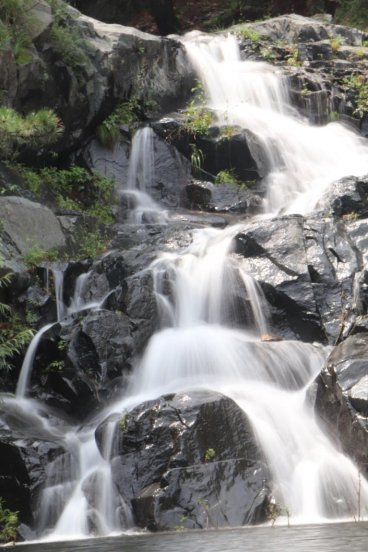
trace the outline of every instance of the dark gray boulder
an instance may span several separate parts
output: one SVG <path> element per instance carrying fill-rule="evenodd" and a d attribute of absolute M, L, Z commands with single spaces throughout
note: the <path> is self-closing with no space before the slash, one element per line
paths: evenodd
<path fill-rule="evenodd" d="M 368 474 L 368 427 L 367 423 L 368 409 L 368 335 L 360 334 L 348 338 L 332 351 L 323 370 L 317 380 L 316 411 L 330 437 L 336 441 L 346 454 L 353 458 L 364 474 Z"/>
<path fill-rule="evenodd" d="M 345 216 L 365 218 L 368 216 L 368 203 L 367 199 L 368 189 L 368 175 L 359 178 L 350 176 L 333 183 L 328 189 L 323 197 L 316 206 L 316 211 L 321 211 L 325 214 L 330 214 L 337 217 L 343 217 Z"/>
<path fill-rule="evenodd" d="M 191 392 L 165 396 L 138 406 L 127 415 L 116 416 L 103 422 L 96 430 L 97 441 L 103 454 L 104 429 L 110 421 L 116 422 L 115 447 L 112 462 L 115 483 L 124 499 L 132 502 L 134 514 L 138 525 L 154 531 L 171 530 L 181 526 L 191 528 L 231 527 L 265 521 L 269 490 L 267 484 L 268 477 L 254 433 L 245 414 L 231 399 L 210 391 L 191 391 Z"/>
<path fill-rule="evenodd" d="M 190 160 L 192 152 L 191 144 L 195 144 L 198 149 L 203 153 L 203 164 L 204 178 L 206 173 L 215 177 L 221 171 L 233 171 L 241 182 L 246 182 L 249 187 L 257 188 L 256 181 L 267 175 L 269 169 L 267 160 L 257 137 L 251 131 L 235 127 L 224 128 L 214 125 L 209 128 L 207 134 L 194 136 L 186 132 L 183 123 L 182 117 L 171 117 L 155 122 L 152 126 L 157 134 L 171 143 L 184 155 Z"/>
<path fill-rule="evenodd" d="M 184 187 L 181 196 L 181 202 L 183 206 L 193 210 L 197 210 L 221 213 L 242 213 L 253 214 L 261 209 L 262 201 L 260 197 L 252 194 L 248 189 L 244 189 L 231 183 L 215 185 L 210 182 L 204 182 L 196 180 Z"/>
<path fill-rule="evenodd" d="M 342 221 L 325 218 L 315 215 L 306 218 L 296 215 L 254 223 L 235 238 L 235 251 L 244 259 L 240 261 L 242 267 L 260 284 L 269 305 L 269 317 L 270 331 L 288 338 L 297 338 L 306 341 L 328 341 L 332 343 L 349 334 L 359 312 L 356 302 L 356 289 L 362 289 L 362 300 L 365 301 L 364 275 L 354 283 L 356 276 L 363 269 L 362 256 L 349 233 L 349 226 Z M 242 292 L 239 295 L 241 303 Z"/>

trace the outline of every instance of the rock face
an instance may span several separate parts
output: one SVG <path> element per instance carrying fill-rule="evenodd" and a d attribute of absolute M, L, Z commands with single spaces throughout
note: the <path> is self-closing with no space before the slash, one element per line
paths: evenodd
<path fill-rule="evenodd" d="M 52 211 L 39 203 L 32 202 L 24 198 L 16 197 L 2 197 L 0 200 L 0 218 L 3 222 L 5 231 L 21 253 L 25 253 L 29 250 L 36 244 L 42 249 L 47 250 L 53 248 L 60 248 L 66 246 L 66 240 L 59 221 Z"/>
<path fill-rule="evenodd" d="M 153 177 L 150 183 L 147 183 L 147 193 L 156 201 L 165 206 L 174 207 L 179 206 L 181 192 L 183 188 L 191 178 L 191 166 L 189 161 L 182 155 L 172 145 L 153 133 L 153 155 L 154 163 Z M 121 131 L 121 137 L 112 150 L 101 146 L 97 140 L 93 140 L 81 153 L 81 160 L 90 170 L 98 170 L 110 177 L 114 176 L 119 194 L 127 189 L 129 163 L 131 144 L 128 133 Z"/>
<path fill-rule="evenodd" d="M 317 380 L 318 384 L 316 402 L 316 410 L 323 422 L 325 428 L 328 433 L 336 442 L 341 444 L 343 451 L 351 457 L 360 466 L 363 473 L 368 474 L 368 427 L 367 423 L 368 409 L 368 334 L 360 334 L 349 338 L 334 349 L 327 361 L 326 366 Z"/>
<path fill-rule="evenodd" d="M 65 136 L 56 147 L 59 151 L 77 147 L 112 110 L 117 103 L 129 99 L 133 94 L 142 99 L 149 93 L 150 98 L 159 100 L 164 111 L 183 102 L 190 85 L 182 47 L 179 42 L 171 39 L 163 39 L 123 26 L 106 24 L 85 16 L 73 8 L 67 7 L 63 16 L 74 33 L 70 39 L 79 43 L 75 45 L 84 51 L 83 62 L 78 62 L 77 55 L 73 64 L 63 56 L 63 51 L 56 46 L 51 30 L 49 6 L 37 2 L 37 18 L 42 10 L 42 24 L 33 35 L 34 42 L 28 50 L 30 61 L 18 67 L 10 51 L 0 58 L 0 88 L 8 91 L 7 103 L 25 112 L 47 106 L 56 109 L 66 128 Z"/>
<path fill-rule="evenodd" d="M 52 435 L 48 433 L 46 429 L 40 426 L 40 420 L 37 416 L 33 416 L 28 412 L 23 411 L 21 406 L 13 405 L 11 409 L 7 406 L 5 414 L 1 407 L 0 434 L 0 496 L 4 499 L 5 507 L 13 511 L 18 511 L 20 521 L 29 525 L 33 523 L 37 496 L 46 478 L 47 465 L 60 453 L 60 448 L 54 441 Z M 5 427 L 9 424 L 12 428 L 11 432 Z"/>
<path fill-rule="evenodd" d="M 112 462 L 115 483 L 124 499 L 132 502 L 137 524 L 154 531 L 171 530 L 181 526 L 188 528 L 203 528 L 232 527 L 265 521 L 265 511 L 268 501 L 267 475 L 258 446 L 246 415 L 232 400 L 217 393 L 205 391 L 193 391 L 189 393 L 165 396 L 137 407 L 127 415 L 121 416 L 116 428 L 116 442 L 115 457 Z M 96 429 L 96 437 L 103 454 L 104 431 L 109 418 Z"/>
<path fill-rule="evenodd" d="M 306 341 L 323 340 L 327 338 L 331 343 L 348 332 L 354 319 L 352 308 L 354 302 L 353 295 L 354 274 L 361 269 L 361 257 L 352 243 L 344 223 L 315 216 L 304 218 L 300 216 L 288 216 L 260 223 L 253 223 L 243 232 L 236 237 L 236 252 L 245 258 L 241 266 L 259 282 L 270 307 L 271 331 L 285 337 L 300 338 Z"/>

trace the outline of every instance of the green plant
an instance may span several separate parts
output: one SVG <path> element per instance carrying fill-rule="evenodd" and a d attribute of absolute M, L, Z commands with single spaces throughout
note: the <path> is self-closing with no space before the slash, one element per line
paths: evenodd
<path fill-rule="evenodd" d="M 123 416 L 119 423 L 120 426 L 123 430 L 124 431 L 126 430 L 129 418 L 129 414 L 127 410 L 128 409 L 123 409 L 123 413 L 122 411 Z"/>
<path fill-rule="evenodd" d="M 337 35 L 335 38 L 331 39 L 330 43 L 331 43 L 332 52 L 335 54 L 339 51 L 341 45 L 345 43 L 345 42 L 344 38 L 340 35 Z"/>
<path fill-rule="evenodd" d="M 330 113 L 330 117 L 332 121 L 334 121 L 338 119 L 339 117 L 339 113 L 337 111 L 333 111 Z"/>
<path fill-rule="evenodd" d="M 354 212 L 351 212 L 341 217 L 345 220 L 352 221 L 356 221 L 359 217 L 358 213 Z"/>
<path fill-rule="evenodd" d="M 357 107 L 353 113 L 357 113 L 361 118 L 365 112 L 368 112 L 368 81 L 366 76 L 357 74 L 351 74 L 349 78 L 344 78 L 343 83 L 349 88 L 355 89 L 356 97 L 356 103 Z"/>
<path fill-rule="evenodd" d="M 17 532 L 17 528 L 19 524 L 18 513 L 4 508 L 4 502 L 2 497 L 0 497 L 0 541 L 6 542 L 16 541 Z"/>
<path fill-rule="evenodd" d="M 239 180 L 235 174 L 233 169 L 229 170 L 225 170 L 221 171 L 216 175 L 215 184 L 215 185 L 226 184 L 238 185 L 239 184 Z"/>
<path fill-rule="evenodd" d="M 242 37 L 243 38 L 251 40 L 252 42 L 257 43 L 262 39 L 262 35 L 260 34 L 252 28 L 248 27 L 244 26 L 246 27 L 241 27 L 236 29 L 236 33 Z"/>
<path fill-rule="evenodd" d="M 300 93 L 302 96 L 306 96 L 309 93 L 308 84 L 309 83 L 305 82 L 304 81 L 302 89 Z"/>
<path fill-rule="evenodd" d="M 37 112 L 32 112 L 24 117 L 11 108 L 4 106 L 0 106 L 0 155 L 7 156 L 11 155 L 21 147 L 25 148 L 36 149 L 53 143 L 58 140 L 64 129 L 57 115 L 51 109 L 42 109 Z"/>
<path fill-rule="evenodd" d="M 65 367 L 65 363 L 63 360 L 59 360 L 59 361 L 56 360 L 52 362 L 45 368 L 44 372 L 50 372 L 54 371 L 55 372 L 62 371 Z"/>
<path fill-rule="evenodd" d="M 366 0 L 339 0 L 338 6 L 335 17 L 336 22 L 346 24 L 350 26 L 355 26 L 363 30 L 367 27 L 368 23 L 368 8 Z"/>
<path fill-rule="evenodd" d="M 210 110 L 205 107 L 206 99 L 204 88 L 202 82 L 197 78 L 197 86 L 191 89 L 191 92 L 195 93 L 194 98 L 187 106 L 186 119 L 184 125 L 184 130 L 195 137 L 198 135 L 200 136 L 208 134 L 209 127 L 214 121 L 214 117 Z"/>
<path fill-rule="evenodd" d="M 209 462 L 213 460 L 216 454 L 214 449 L 210 448 L 206 450 L 205 457 L 205 462 Z"/>
<path fill-rule="evenodd" d="M 12 367 L 9 360 L 20 354 L 22 349 L 31 340 L 34 335 L 33 330 L 19 323 L 18 318 L 14 316 L 10 307 L 10 306 L 0 302 L 0 358 L 0 371 L 10 371 Z M 11 274 L 6 274 L 0 278 L 0 289 L 8 286 L 11 280 Z M 0 515 L 1 513 L 1 502 L 0 504 Z"/>
<path fill-rule="evenodd" d="M 84 236 L 81 242 L 80 241 L 79 256 L 81 258 L 85 258 L 96 259 L 102 255 L 106 250 L 108 239 L 106 235 L 102 236 L 97 232 L 89 232 L 86 228 Z"/>
<path fill-rule="evenodd" d="M 290 52 L 289 54 L 285 56 L 285 58 L 287 65 L 292 66 L 297 66 L 297 67 L 302 65 L 301 63 L 299 49 L 297 46 L 292 46 L 288 48 Z"/>
<path fill-rule="evenodd" d="M 178 525 L 174 527 L 175 531 L 180 532 L 184 531 L 185 527 L 183 523 L 187 518 L 187 516 L 183 515 L 182 516 L 180 520 L 180 525 Z"/>
<path fill-rule="evenodd" d="M 52 46 L 53 51 L 65 64 L 73 69 L 79 82 L 82 83 L 82 69 L 91 67 L 91 62 L 88 56 L 90 46 L 86 40 L 81 36 L 78 27 L 73 26 L 73 22 L 66 10 L 66 3 L 55 0 L 47 0 L 51 7 L 54 18 L 54 22 L 49 35 L 49 40 Z"/>
<path fill-rule="evenodd" d="M 198 175 L 203 167 L 204 160 L 204 156 L 202 150 L 199 149 L 196 145 L 197 144 L 190 144 L 191 152 L 191 162 L 193 169 L 194 174 Z"/>
<path fill-rule="evenodd" d="M 67 346 L 67 342 L 64 340 L 60 340 L 58 343 L 58 349 L 59 351 L 63 351 L 65 350 Z"/>
<path fill-rule="evenodd" d="M 54 261 L 58 260 L 58 251 L 54 248 L 47 250 L 42 249 L 37 243 L 33 243 L 29 248 L 29 242 L 27 242 L 27 246 L 26 251 L 22 256 L 24 261 L 26 265 L 29 270 L 34 270 L 37 265 L 43 261 Z"/>
<path fill-rule="evenodd" d="M 267 518 L 272 521 L 272 526 L 273 528 L 279 516 L 282 514 L 283 508 L 282 504 L 276 503 L 269 503 L 267 510 Z"/>

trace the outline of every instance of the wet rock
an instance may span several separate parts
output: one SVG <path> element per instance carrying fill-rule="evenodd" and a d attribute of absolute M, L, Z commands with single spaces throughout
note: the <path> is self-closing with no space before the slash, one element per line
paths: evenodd
<path fill-rule="evenodd" d="M 354 281 L 355 274 L 361 270 L 362 266 L 360 255 L 351 239 L 343 222 L 330 219 L 322 219 L 318 214 L 305 219 L 299 216 L 289 216 L 253 224 L 235 238 L 235 251 L 245 259 L 241 261 L 241 266 L 260 284 L 269 305 L 269 330 L 287 338 L 300 338 L 306 341 L 323 340 L 327 338 L 330 342 L 348 334 L 356 316 Z"/>
<path fill-rule="evenodd" d="M 153 133 L 153 151 L 154 169 L 151 183 L 147 182 L 146 192 L 156 201 L 166 206 L 178 207 L 182 187 L 191 179 L 191 166 L 189 161 L 170 144 Z M 131 144 L 130 140 L 122 133 L 120 139 L 113 149 L 103 147 L 97 140 L 93 140 L 82 152 L 80 158 L 90 170 L 98 170 L 110 177 L 114 177 L 117 184 L 117 189 L 120 193 L 128 188 L 128 173 Z"/>
<path fill-rule="evenodd" d="M 56 443 L 42 439 L 40 430 L 38 436 L 33 438 L 27 437 L 27 430 L 10 432 L 5 425 L 0 411 L 0 495 L 4 501 L 4 507 L 18 512 L 20 521 L 28 525 L 32 525 L 34 518 L 34 510 L 38 492 L 46 478 L 47 465 L 60 453 L 60 448 Z"/>
<path fill-rule="evenodd" d="M 262 204 L 262 200 L 258 196 L 254 196 L 250 191 L 237 186 L 232 183 L 215 185 L 209 182 L 194 181 L 183 188 L 182 195 L 182 205 L 190 209 L 222 213 L 244 213 L 251 214 L 260 209 Z"/>
<path fill-rule="evenodd" d="M 120 418 L 126 421 L 116 425 L 116 455 L 112 462 L 115 483 L 124 499 L 131 500 L 138 525 L 153 530 L 171 530 L 182 524 L 186 528 L 228 527 L 260 522 L 265 519 L 268 492 L 267 477 L 257 442 L 246 416 L 233 401 L 217 393 L 206 391 L 194 391 L 187 393 L 165 396 L 137 407 L 127 415 L 123 413 Z M 101 447 L 103 426 L 96 430 Z"/>
<path fill-rule="evenodd" d="M 292 216 L 259 223 L 254 223 L 242 233 L 237 235 L 235 241 L 235 251 L 245 258 L 240 265 L 259 282 L 270 306 L 271 330 L 283 337 L 297 336 L 305 341 L 323 340 L 323 333 L 320 326 L 319 316 L 311 283 L 305 251 L 303 230 L 304 222 L 302 217 Z"/>
<path fill-rule="evenodd" d="M 184 131 L 181 119 L 171 118 L 165 118 L 153 124 L 153 128 L 158 135 L 168 140 L 185 156 L 190 160 L 192 151 L 190 144 L 195 143 L 197 148 L 202 151 L 204 160 L 202 170 L 214 177 L 221 171 L 233 171 L 241 182 L 245 182 L 250 187 L 254 188 L 257 180 L 264 177 L 268 172 L 268 164 L 257 138 L 251 131 L 233 127 L 227 130 L 215 125 L 210 127 L 206 135 L 193 137 Z"/>
<path fill-rule="evenodd" d="M 326 192 L 324 196 L 318 203 L 316 207 L 316 211 L 322 211 L 326 214 L 329 213 L 337 217 L 350 216 L 353 220 L 355 216 L 363 218 L 368 217 L 368 203 L 367 199 L 368 189 L 368 175 L 359 178 L 353 177 L 346 177 L 332 184 Z"/>
<path fill-rule="evenodd" d="M 318 384 L 316 403 L 316 411 L 320 417 L 329 436 L 339 443 L 345 453 L 355 460 L 364 473 L 368 474 L 368 427 L 367 423 L 368 405 L 368 337 L 365 333 L 350 337 L 333 350 L 327 361 L 326 365 L 317 380 Z"/>

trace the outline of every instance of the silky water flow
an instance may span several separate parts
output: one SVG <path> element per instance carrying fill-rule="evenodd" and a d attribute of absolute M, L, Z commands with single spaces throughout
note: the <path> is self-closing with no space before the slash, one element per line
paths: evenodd
<path fill-rule="evenodd" d="M 151 270 L 160 316 L 160 327 L 150 340 L 123 399 L 107 407 L 85 426 L 75 427 L 53 423 L 48 409 L 37 401 L 25 398 L 37 346 L 49 326 L 42 328 L 29 347 L 19 380 L 16 399 L 4 398 L 1 415 L 3 423 L 12 428 L 17 427 L 57 443 L 65 451 L 47 467 L 47 480 L 40 497 L 37 534 L 48 540 L 61 540 L 119 533 L 133 528 L 134 524 L 130 510 L 114 488 L 109 459 L 113 453 L 115 422 L 108 423 L 104 438 L 104 458 L 95 443 L 95 427 L 111 414 L 124 412 L 144 401 L 167 393 L 202 388 L 218 391 L 234 399 L 250 418 L 271 471 L 276 499 L 290 508 L 295 523 L 310 523 L 352 518 L 352 504 L 356 504 L 356 490 L 359 474 L 354 464 L 337 450 L 320 428 L 315 418 L 308 391 L 326 359 L 329 350 L 321 346 L 289 341 L 274 343 L 261 342 L 260 336 L 267 331 L 267 304 L 259 286 L 245 271 L 240 260 L 232 253 L 234 236 L 246 226 L 240 224 L 221 230 L 207 228 L 194 231 L 191 245 L 177 253 L 161 253 L 147 270 Z M 213 110 L 220 125 L 234 124 L 252 131 L 261 145 L 263 157 L 268 166 L 266 216 L 279 213 L 306 213 L 312 211 L 333 180 L 352 174 L 360 175 L 368 172 L 368 148 L 360 137 L 336 122 L 320 128 L 308 126 L 291 106 L 282 71 L 263 62 L 241 61 L 238 45 L 233 37 L 205 35 L 194 31 L 182 38 L 189 57 L 208 95 L 208 107 Z M 137 131 L 133 141 L 127 186 L 121 193 L 132 199 L 129 223 L 167 222 L 167 213 L 146 194 L 153 182 L 154 166 L 153 130 L 146 127 Z M 233 328 L 231 319 L 232 289 L 241 281 L 248 296 L 247 329 Z M 61 275 L 54 275 L 59 305 L 58 316 L 70 314 L 86 307 L 81 295 L 88 285 L 88 275 L 81 276 L 69 310 L 62 305 Z M 368 483 L 363 479 L 361 483 L 361 501 L 368 504 Z M 166 294 L 168 281 L 172 292 Z"/>

